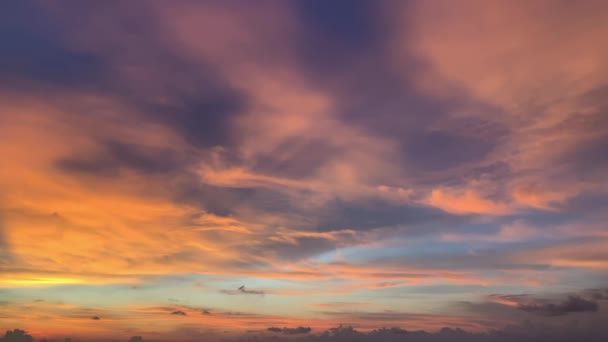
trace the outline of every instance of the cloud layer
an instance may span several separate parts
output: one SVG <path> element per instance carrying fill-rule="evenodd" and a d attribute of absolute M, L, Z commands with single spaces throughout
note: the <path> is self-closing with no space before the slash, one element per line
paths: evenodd
<path fill-rule="evenodd" d="M 608 235 L 606 228 L 608 115 L 608 50 L 602 42 L 608 34 L 607 3 L 592 0 L 581 3 L 486 1 L 350 1 L 178 2 L 153 1 L 142 3 L 110 1 L 91 6 L 68 0 L 54 5 L 30 0 L 1 6 L 0 35 L 7 51 L 0 55 L 0 153 L 4 161 L 0 170 L 0 304 L 0 328 L 24 327 L 38 335 L 57 336 L 77 320 L 84 319 L 74 334 L 83 338 L 126 330 L 142 335 L 179 333 L 184 340 L 200 325 L 240 333 L 277 328 L 284 335 L 310 327 L 315 332 L 350 323 L 370 338 L 371 330 L 387 325 L 436 331 L 445 326 L 481 332 L 520 323 L 518 313 L 542 326 L 558 326 L 571 317 L 587 323 L 604 316 L 605 291 L 606 279 Z M 389 330 L 373 333 L 390 340 L 401 334 Z M 332 334 L 313 338 L 341 340 Z M 423 338 L 442 340 L 441 333 Z"/>

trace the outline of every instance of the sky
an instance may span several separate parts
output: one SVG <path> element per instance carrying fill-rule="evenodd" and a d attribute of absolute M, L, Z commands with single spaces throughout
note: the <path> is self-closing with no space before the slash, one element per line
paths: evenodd
<path fill-rule="evenodd" d="M 394 341 L 405 331 L 427 331 L 426 342 L 527 334 L 541 341 L 550 332 L 572 341 L 608 335 L 608 211 L 608 13 L 608 1 L 514 0 L 409 1 L 385 0 L 61 1 L 20 0 L 0 3 L 0 331 L 23 328 L 37 339 L 127 341 L 132 335 L 153 341 L 281 339 Z"/>

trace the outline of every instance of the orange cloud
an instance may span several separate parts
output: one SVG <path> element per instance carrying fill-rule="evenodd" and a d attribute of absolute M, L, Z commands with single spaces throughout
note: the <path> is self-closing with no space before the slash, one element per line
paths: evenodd
<path fill-rule="evenodd" d="M 524 251 L 513 256 L 515 260 L 521 261 L 526 260 L 538 260 L 556 267 L 567 267 L 587 269 L 603 269 L 608 268 L 608 253 L 604 252 L 607 248 L 608 242 L 605 238 L 598 237 L 591 241 L 569 242 L 546 247 L 531 251 Z"/>
<path fill-rule="evenodd" d="M 439 208 L 447 212 L 457 214 L 483 214 L 498 215 L 507 214 L 513 210 L 506 204 L 497 202 L 484 198 L 472 190 L 466 190 L 457 192 L 452 190 L 436 189 L 431 191 L 430 197 L 428 198 L 427 203 L 432 206 Z"/>
<path fill-rule="evenodd" d="M 478 166 L 501 163 L 508 165 L 510 175 L 505 181 L 512 184 L 509 193 L 519 207 L 555 210 L 556 206 L 584 191 L 606 191 L 600 176 L 581 176 L 586 170 L 576 168 L 586 156 L 584 144 L 600 144 L 605 134 L 605 123 L 601 101 L 591 100 L 594 93 L 600 94 L 608 78 L 608 68 L 604 62 L 608 56 L 608 48 L 596 43 L 608 34 L 608 28 L 603 23 L 607 20 L 605 3 L 595 2 L 580 6 L 566 3 L 558 4 L 542 1 L 528 2 L 522 5 L 507 1 L 488 2 L 472 0 L 456 5 L 448 1 L 409 3 L 398 25 L 403 33 L 397 36 L 395 46 L 399 56 L 413 56 L 427 62 L 429 67 L 416 77 L 420 91 L 439 99 L 449 99 L 459 94 L 491 106 L 478 109 L 472 105 L 456 109 L 437 125 L 452 131 L 469 133 L 467 121 L 478 122 L 480 127 L 503 127 L 506 134 L 496 138 L 499 144 L 490 155 L 473 163 Z M 454 212 L 505 211 L 502 207 L 465 194 L 463 208 L 446 206 Z"/>

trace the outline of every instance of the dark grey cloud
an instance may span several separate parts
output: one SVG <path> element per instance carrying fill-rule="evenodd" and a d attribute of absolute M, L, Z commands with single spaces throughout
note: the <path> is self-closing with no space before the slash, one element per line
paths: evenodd
<path fill-rule="evenodd" d="M 588 289 L 583 292 L 585 295 L 594 300 L 608 300 L 608 288 L 599 288 L 597 289 Z"/>
<path fill-rule="evenodd" d="M 275 208 L 277 203 L 281 203 L 284 207 L 286 202 L 283 197 L 276 198 L 281 194 L 254 188 L 245 188 L 223 187 L 202 183 L 200 177 L 195 173 L 197 155 L 191 151 L 176 150 L 171 148 L 160 148 L 113 140 L 99 141 L 97 149 L 93 151 L 81 151 L 55 161 L 55 166 L 61 171 L 77 177 L 98 177 L 102 178 L 117 177 L 124 171 L 135 172 L 144 176 L 143 181 L 154 183 L 147 190 L 149 195 L 169 196 L 169 200 L 194 206 L 201 209 L 201 213 L 206 212 L 222 216 L 233 214 L 235 210 L 245 206 L 252 206 L 261 210 L 265 208 Z M 164 185 L 159 194 L 158 181 L 162 181 Z"/>
<path fill-rule="evenodd" d="M 173 315 L 186 316 L 187 316 L 187 313 L 183 311 L 179 310 L 177 310 L 170 313 Z"/>
<path fill-rule="evenodd" d="M 268 331 L 272 332 L 281 333 L 289 335 L 306 334 L 310 333 L 313 330 L 309 327 L 299 326 L 295 328 L 289 328 L 285 327 L 283 328 L 271 327 L 267 329 Z"/>
<path fill-rule="evenodd" d="M 326 211 L 320 213 L 320 222 L 316 225 L 316 230 L 329 231 L 343 229 L 366 230 L 380 227 L 397 226 L 402 226 L 409 227 L 411 233 L 417 225 L 423 231 L 428 232 L 433 231 L 433 224 L 439 225 L 449 218 L 454 218 L 456 222 L 450 221 L 454 225 L 458 221 L 464 219 L 446 213 L 438 209 L 418 206 L 406 205 L 397 205 L 384 200 L 376 199 L 371 199 L 364 202 L 350 202 L 342 200 L 336 200 L 327 204 Z"/>
<path fill-rule="evenodd" d="M 393 161 L 407 166 L 408 176 L 411 180 L 424 181 L 430 178 L 435 182 L 455 182 L 445 170 L 457 167 L 467 167 L 459 171 L 463 183 L 467 181 L 464 175 L 471 173 L 470 178 L 478 177 L 483 171 L 484 177 L 491 177 L 499 169 L 475 170 L 489 165 L 479 165 L 496 148 L 499 138 L 509 133 L 507 128 L 482 116 L 456 119 L 449 115 L 460 108 L 472 111 L 502 113 L 501 109 L 474 99 L 466 92 L 455 87 L 452 94 L 441 99 L 421 92 L 417 83 L 419 75 L 432 67 L 415 53 L 402 57 L 397 67 L 394 60 L 394 42 L 387 31 L 392 20 L 386 3 L 363 1 L 340 1 L 324 2 L 315 0 L 294 6 L 294 12 L 301 29 L 295 40 L 295 45 L 300 57 L 300 68 L 314 86 L 335 98 L 337 115 L 350 125 L 355 125 L 371 135 L 391 139 L 401 147 L 401 158 Z M 331 155 L 336 151 L 320 150 L 312 155 Z"/>
<path fill-rule="evenodd" d="M 597 312 L 600 306 L 594 301 L 586 299 L 576 295 L 571 295 L 564 300 L 557 303 L 535 302 L 520 304 L 518 308 L 524 311 L 545 316 L 556 316 L 565 315 L 570 313 L 587 312 Z"/>
<path fill-rule="evenodd" d="M 301 334 L 307 334 L 311 332 L 313 330 L 309 327 L 297 326 L 299 327 L 293 328 L 283 328 L 283 333 L 286 334 L 290 335 Z"/>
<path fill-rule="evenodd" d="M 12 90 L 24 88 L 48 91 L 54 91 L 56 87 L 91 87 L 105 80 L 108 70 L 108 66 L 102 57 L 88 52 L 72 48 L 63 38 L 61 20 L 54 20 L 36 1 L 20 1 L 12 3 L 3 4 L 0 13 L 0 39 L 3 43 L 3 52 L 0 56 L 0 75 L 4 81 L 1 87 L 8 87 Z"/>
<path fill-rule="evenodd" d="M 34 340 L 33 338 L 27 331 L 19 329 L 16 329 L 12 330 L 7 330 L 4 336 L 1 340 L 4 342 L 33 342 Z"/>
<path fill-rule="evenodd" d="M 485 159 L 493 150 L 497 144 L 496 140 L 491 141 L 487 137 L 471 135 L 464 133 L 458 133 L 436 130 L 429 130 L 425 131 L 417 132 L 408 135 L 404 150 L 407 159 L 415 170 L 421 172 L 435 172 L 444 170 L 448 168 L 464 164 L 472 165 Z"/>
<path fill-rule="evenodd" d="M 246 107 L 246 101 L 244 95 L 223 85 L 224 89 L 209 89 L 191 94 L 178 93 L 173 96 L 175 104 L 147 104 L 154 114 L 153 118 L 170 125 L 176 129 L 189 141 L 193 144 L 201 147 L 224 146 L 229 145 L 232 141 L 230 127 L 230 119 L 243 111 Z M 199 86 L 207 86 L 219 81 L 208 78 L 201 78 Z"/>
<path fill-rule="evenodd" d="M 332 145 L 321 139 L 312 139 L 306 136 L 292 137 L 287 139 L 273 149 L 271 153 L 258 155 L 252 166 L 252 171 L 280 177 L 297 178 L 301 178 L 312 177 L 323 166 L 344 152 L 344 147 L 340 148 Z M 282 158 L 277 158 L 277 156 L 285 156 L 286 154 L 293 157 L 288 159 Z"/>
<path fill-rule="evenodd" d="M 78 91 L 93 91 L 140 110 L 142 121 L 152 121 L 171 127 L 193 145 L 198 147 L 227 146 L 231 141 L 229 126 L 232 118 L 246 108 L 247 100 L 244 93 L 232 87 L 218 70 L 200 57 L 194 63 L 175 51 L 170 40 L 165 40 L 166 32 L 160 34 L 157 20 L 151 20 L 153 3 L 134 5 L 113 1 L 109 1 L 91 6 L 83 6 L 77 2 L 71 1 L 52 7 L 33 1 L 22 1 L 4 5 L 0 17 L 0 37 L 5 44 L 6 49 L 0 57 L 0 74 L 5 81 L 2 86 L 9 86 L 13 90 L 25 86 L 28 90 L 61 91 L 67 89 Z M 153 82 L 132 79 L 124 69 L 133 58 L 137 59 L 138 70 L 137 75 Z M 113 26 L 98 25 L 107 15 L 113 18 Z M 96 37 L 83 43 L 82 36 Z"/>
<path fill-rule="evenodd" d="M 608 84 L 603 84 L 580 96 L 578 101 L 581 108 L 593 108 L 592 112 L 583 114 L 573 113 L 568 119 L 564 121 L 559 129 L 563 130 L 572 131 L 584 136 L 572 146 L 561 156 L 557 162 L 563 170 L 564 177 L 576 177 L 575 179 L 579 181 L 598 182 L 602 183 L 605 179 L 604 175 L 608 170 L 608 157 L 606 155 L 604 146 L 608 143 Z"/>
<path fill-rule="evenodd" d="M 174 52 L 174 46 L 162 38 L 167 32 L 160 32 L 154 21 L 138 15 L 142 6 L 126 6 L 119 3 L 118 9 L 107 6 L 113 13 L 125 6 L 127 14 L 116 19 L 115 24 L 120 28 L 119 32 L 129 32 L 133 37 L 126 43 L 117 35 L 110 36 L 117 39 L 111 43 L 123 45 L 126 51 L 138 50 L 139 64 L 142 69 L 145 77 L 151 77 L 155 80 L 153 86 L 142 88 L 140 83 L 121 79 L 109 89 L 110 94 L 138 109 L 142 114 L 142 120 L 157 122 L 172 128 L 193 146 L 203 148 L 218 146 L 230 146 L 233 141 L 230 128 L 233 119 L 249 107 L 247 94 L 231 86 L 219 69 L 199 55 L 195 62 Z M 128 60 L 131 56 L 125 54 L 124 58 Z M 90 15 L 95 16 L 94 12 L 89 11 Z"/>
<path fill-rule="evenodd" d="M 587 330 L 571 326 L 564 328 L 551 329 L 540 325 L 524 324 L 503 329 L 480 333 L 471 332 L 457 328 L 445 327 L 435 332 L 402 329 L 398 327 L 376 329 L 366 333 L 347 325 L 343 325 L 328 330 L 319 334 L 299 337 L 273 335 L 244 337 L 236 341 L 257 341 L 261 342 L 270 341 L 293 341 L 328 342 L 332 341 L 339 342 L 460 342 L 566 342 L 589 341 L 598 342 L 603 341 L 608 335 L 608 331 L 593 329 Z M 282 328 L 269 328 L 270 332 L 281 332 Z"/>
<path fill-rule="evenodd" d="M 225 290 L 225 289 L 220 291 L 221 293 L 229 295 L 237 295 L 241 294 L 252 295 L 260 295 L 264 296 L 265 292 L 261 290 L 250 290 L 246 289 L 244 285 L 241 286 L 235 290 Z"/>
<path fill-rule="evenodd" d="M 91 319 L 94 320 L 99 320 L 102 319 L 98 316 L 92 316 Z"/>
<path fill-rule="evenodd" d="M 295 16 L 298 23 L 302 28 L 295 40 L 296 49 L 302 66 L 316 77 L 329 74 L 335 75 L 341 73 L 340 69 L 345 67 L 345 63 L 349 61 L 376 49 L 384 43 L 387 36 L 383 34 L 382 15 L 382 8 L 379 3 L 362 0 L 349 1 L 339 0 L 330 2 L 319 0 L 292 2 Z"/>
<path fill-rule="evenodd" d="M 184 167 L 188 164 L 187 160 L 179 158 L 179 152 L 167 149 L 155 148 L 117 141 L 105 141 L 100 143 L 101 151 L 97 152 L 71 156 L 56 161 L 56 166 L 61 170 L 67 172 L 97 176 L 116 176 L 122 170 L 133 170 L 145 174 L 155 174 L 182 171 Z"/>
<path fill-rule="evenodd" d="M 521 318 L 522 311 L 531 314 L 526 319 L 546 320 L 559 322 L 567 319 L 570 314 L 588 313 L 585 318 L 590 321 L 597 319 L 601 320 L 605 318 L 606 312 L 601 311 L 600 301 L 608 299 L 608 291 L 602 288 L 581 290 L 575 293 L 561 294 L 554 294 L 545 296 L 523 293 L 525 294 L 493 294 L 487 296 L 487 301 L 474 303 L 472 302 L 460 302 L 455 306 L 458 310 L 476 314 L 487 315 L 491 317 L 508 319 L 512 321 Z"/>

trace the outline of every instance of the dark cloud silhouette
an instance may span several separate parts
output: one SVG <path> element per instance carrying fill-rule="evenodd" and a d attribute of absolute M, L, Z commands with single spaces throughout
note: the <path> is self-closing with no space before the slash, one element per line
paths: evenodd
<path fill-rule="evenodd" d="M 170 313 L 173 315 L 186 316 L 187 316 L 187 313 L 183 311 L 179 310 L 177 310 Z"/>
<path fill-rule="evenodd" d="M 293 328 L 289 328 L 285 327 L 283 328 L 271 327 L 267 329 L 268 331 L 273 332 L 287 334 L 289 335 L 306 334 L 310 333 L 313 330 L 309 327 L 297 326 L 299 327 Z"/>
<path fill-rule="evenodd" d="M 608 300 L 608 288 L 603 288 L 605 289 L 589 289 L 584 291 L 584 293 L 594 300 Z"/>
<path fill-rule="evenodd" d="M 584 312 L 597 312 L 599 307 L 597 302 L 580 297 L 580 296 L 573 295 L 568 297 L 564 301 L 557 303 L 528 303 L 519 305 L 519 309 L 527 312 L 547 316 L 556 316 L 565 315 L 569 313 Z"/>
<path fill-rule="evenodd" d="M 34 341 L 33 337 L 26 332 L 26 331 L 18 329 L 11 330 L 13 331 L 8 330 L 0 341 L 5 342 L 32 342 Z"/>
<path fill-rule="evenodd" d="M 418 330 L 409 330 L 398 327 L 381 328 L 366 332 L 362 332 L 349 325 L 341 325 L 316 334 L 311 334 L 312 328 L 301 326 L 294 328 L 286 328 L 270 327 L 265 330 L 273 334 L 252 330 L 247 331 L 247 336 L 229 340 L 235 342 L 331 342 L 576 342 L 580 341 L 593 342 L 605 342 L 608 338 L 608 331 L 605 327 L 605 321 L 601 319 L 594 324 L 590 325 L 581 325 L 576 322 L 557 326 L 549 326 L 525 321 L 521 324 L 484 332 L 471 332 L 455 327 L 445 327 L 433 332 Z M 33 337 L 22 330 L 7 331 L 4 338 L 0 338 L 1 342 L 33 342 Z M 139 336 L 133 336 L 128 342 L 142 342 L 143 338 Z M 192 340 L 199 340 L 201 336 L 197 333 L 191 336 Z"/>
<path fill-rule="evenodd" d="M 264 342 L 268 341 L 317 342 L 575 342 L 582 341 L 603 342 L 608 335 L 607 330 L 596 330 L 574 329 L 566 331 L 559 329 L 546 329 L 546 327 L 526 326 L 516 327 L 480 333 L 469 332 L 458 328 L 445 327 L 436 332 L 406 330 L 398 327 L 377 329 L 366 333 L 361 332 L 350 326 L 342 326 L 342 325 L 319 334 L 302 336 L 281 336 L 274 334 L 270 336 L 255 336 L 240 338 L 238 342 L 253 341 Z M 282 333 L 283 329 L 273 327 L 266 330 L 275 333 Z"/>
<path fill-rule="evenodd" d="M 311 332 L 313 330 L 309 327 L 297 326 L 299 327 L 293 328 L 283 328 L 283 333 L 286 334 L 292 335 L 297 334 L 307 334 Z"/>
<path fill-rule="evenodd" d="M 209 315 L 212 313 L 208 310 L 205 309 L 200 312 L 204 315 Z"/>
<path fill-rule="evenodd" d="M 461 309 L 479 314 L 489 315 L 493 317 L 520 317 L 516 311 L 524 311 L 539 317 L 544 317 L 550 320 L 555 320 L 557 316 L 564 316 L 574 313 L 592 313 L 597 317 L 602 317 L 604 313 L 602 313 L 599 301 L 608 299 L 608 291 L 602 288 L 581 290 L 575 293 L 555 294 L 548 298 L 541 297 L 530 294 L 493 294 L 488 296 L 488 301 L 479 303 L 465 302 L 460 302 L 457 306 Z"/>
<path fill-rule="evenodd" d="M 102 319 L 98 316 L 92 316 L 91 319 L 94 320 L 99 320 Z"/>
<path fill-rule="evenodd" d="M 221 290 L 220 292 L 225 294 L 232 295 L 244 294 L 255 295 L 264 295 L 265 293 L 264 291 L 260 290 L 250 290 L 246 289 L 244 285 L 240 287 L 236 290 Z"/>

